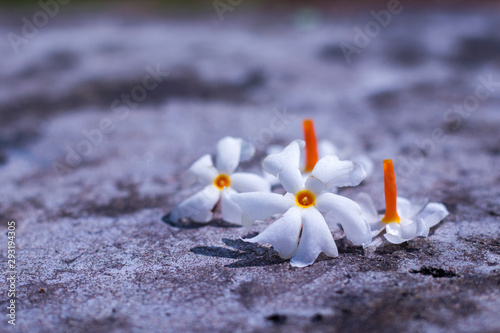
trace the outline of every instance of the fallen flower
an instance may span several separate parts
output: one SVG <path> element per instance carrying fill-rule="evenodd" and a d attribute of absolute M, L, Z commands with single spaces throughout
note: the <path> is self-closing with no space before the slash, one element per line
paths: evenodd
<path fill-rule="evenodd" d="M 283 259 L 291 259 L 291 266 L 302 267 L 312 264 L 322 251 L 331 258 L 339 255 L 329 227 L 340 223 L 348 239 L 356 245 L 365 245 L 371 243 L 371 234 L 369 225 L 362 217 L 361 209 L 357 203 L 345 197 L 329 192 L 331 187 L 357 186 L 367 175 L 360 164 L 350 161 L 340 161 L 336 156 L 327 156 L 318 161 L 305 182 L 299 168 L 301 151 L 304 141 L 298 140 L 288 145 L 281 153 L 269 155 L 263 162 L 264 170 L 277 177 L 287 192 L 285 195 L 274 193 L 245 193 L 235 194 L 225 191 L 222 200 L 224 220 L 248 226 L 256 220 L 263 220 L 273 215 L 282 213 L 284 215 L 255 237 L 243 240 L 249 242 L 270 243 Z"/>
<path fill-rule="evenodd" d="M 430 229 L 444 219 L 449 213 L 444 204 L 432 202 L 427 204 L 427 200 L 419 202 L 411 202 L 405 198 L 397 196 L 397 190 L 393 164 L 392 160 L 383 160 L 386 209 L 385 215 L 379 215 L 370 196 L 365 193 L 360 193 L 355 201 L 361 206 L 363 212 L 363 216 L 368 222 L 372 231 L 372 236 L 375 237 L 385 228 L 386 232 L 385 237 L 388 241 L 395 244 L 399 244 L 417 237 L 427 237 Z"/>
<path fill-rule="evenodd" d="M 353 158 L 349 158 L 351 154 L 345 149 L 340 151 L 334 144 L 327 140 L 322 140 L 318 143 L 317 137 L 315 132 L 314 121 L 311 119 L 305 119 L 303 122 L 303 135 L 305 143 L 302 153 L 299 166 L 305 180 L 309 176 L 315 165 L 320 158 L 330 155 L 334 155 L 343 160 L 351 160 L 362 165 L 367 175 L 370 175 L 373 169 L 373 163 L 369 157 L 365 155 L 358 155 Z M 267 153 L 270 154 L 277 153 L 281 151 L 284 147 L 277 145 L 268 147 Z M 266 177 L 273 186 L 279 184 L 279 180 L 271 175 L 266 175 Z M 336 188 L 331 188 L 332 192 L 336 193 Z"/>
<path fill-rule="evenodd" d="M 368 176 L 372 174 L 373 168 L 373 162 L 367 155 L 361 154 L 352 156 L 352 152 L 345 148 L 343 149 L 338 149 L 331 141 L 325 140 L 321 140 L 318 144 L 319 157 L 330 155 L 335 155 L 339 157 L 339 159 L 346 159 L 351 160 L 358 163 L 362 165 L 366 172 Z"/>
<path fill-rule="evenodd" d="M 206 154 L 196 161 L 187 171 L 184 178 L 183 187 L 190 186 L 198 183 L 205 186 L 202 190 L 176 205 L 170 215 L 170 219 L 175 222 L 185 218 L 200 223 L 205 223 L 210 221 L 213 216 L 213 209 L 219 201 L 224 187 L 230 193 L 255 191 L 264 192 L 270 192 L 270 184 L 264 178 L 254 174 L 241 172 L 234 173 L 240 162 L 248 160 L 252 157 L 255 151 L 252 145 L 239 138 L 225 137 L 217 143 L 216 167 L 214 166 L 210 154 Z"/>

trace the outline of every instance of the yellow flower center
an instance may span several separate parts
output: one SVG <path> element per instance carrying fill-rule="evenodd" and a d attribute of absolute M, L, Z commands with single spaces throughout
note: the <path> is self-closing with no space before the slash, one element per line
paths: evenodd
<path fill-rule="evenodd" d="M 307 190 L 301 190 L 301 191 L 297 193 L 295 197 L 297 205 L 303 208 L 306 208 L 311 206 L 314 205 L 315 201 L 315 195 L 311 192 Z"/>
<path fill-rule="evenodd" d="M 224 174 L 220 174 L 215 178 L 214 183 L 214 184 L 218 189 L 222 190 L 225 187 L 229 187 L 231 183 L 230 178 L 228 175 Z"/>

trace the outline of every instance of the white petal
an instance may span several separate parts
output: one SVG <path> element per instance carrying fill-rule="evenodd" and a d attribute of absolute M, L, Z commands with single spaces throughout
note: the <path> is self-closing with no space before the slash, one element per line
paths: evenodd
<path fill-rule="evenodd" d="M 385 223 L 382 222 L 370 196 L 366 193 L 362 192 L 356 197 L 355 201 L 360 207 L 362 212 L 362 216 L 368 223 L 370 227 L 372 233 L 372 237 L 374 237 L 380 233 L 385 227 Z"/>
<path fill-rule="evenodd" d="M 234 223 L 241 224 L 247 226 L 251 224 L 256 220 L 263 220 L 273 215 L 287 211 L 291 207 L 296 203 L 288 196 L 284 196 L 280 194 L 274 193 L 255 192 L 237 193 L 231 194 L 224 190 L 222 197 L 222 212 L 224 220 Z"/>
<path fill-rule="evenodd" d="M 250 160 L 255 154 L 255 147 L 250 143 L 244 140 L 241 140 L 241 146 L 240 161 L 243 162 Z"/>
<path fill-rule="evenodd" d="M 398 215 L 402 218 L 409 219 L 413 219 L 419 212 L 423 210 L 428 201 L 427 199 L 420 200 L 415 202 L 411 202 L 411 201 L 403 197 L 398 196 L 397 199 L 397 209 Z"/>
<path fill-rule="evenodd" d="M 417 215 L 417 218 L 422 218 L 425 222 L 429 228 L 431 228 L 436 225 L 441 221 L 450 214 L 444 205 L 440 203 L 430 202 L 432 203 L 427 204 L 423 210 Z"/>
<path fill-rule="evenodd" d="M 291 265 L 295 267 L 304 267 L 312 264 L 321 252 L 324 252 L 327 256 L 334 257 L 338 256 L 338 251 L 332 235 L 329 228 L 320 212 L 316 208 L 313 207 L 302 210 L 302 224 L 303 226 L 302 233 L 297 250 L 291 260 Z"/>
<path fill-rule="evenodd" d="M 427 237 L 429 230 L 429 228 L 422 218 L 415 220 L 403 220 L 399 223 L 393 222 L 386 225 L 386 234 L 384 234 L 385 238 L 390 242 L 395 244 L 399 244 L 412 239 L 416 237 Z"/>
<path fill-rule="evenodd" d="M 281 184 L 278 178 L 266 172 L 265 171 L 263 177 L 268 181 L 271 186 L 276 186 L 281 185 Z"/>
<path fill-rule="evenodd" d="M 366 155 L 359 155 L 352 158 L 352 161 L 356 162 L 362 165 L 367 175 L 371 175 L 372 172 L 374 167 L 373 161 Z"/>
<path fill-rule="evenodd" d="M 216 148 L 217 154 L 216 162 L 217 170 L 230 174 L 238 167 L 240 160 L 248 160 L 255 152 L 254 148 L 250 144 L 239 138 L 225 137 L 219 141 Z"/>
<path fill-rule="evenodd" d="M 268 181 L 262 177 L 255 174 L 250 173 L 246 173 L 240 172 L 242 173 L 235 173 L 230 176 L 231 183 L 231 187 L 238 192 L 256 192 L 254 191 L 263 192 L 270 192 L 270 185 Z"/>
<path fill-rule="evenodd" d="M 213 164 L 210 154 L 206 154 L 193 163 L 189 169 L 186 172 L 183 179 L 183 187 L 187 187 L 197 182 L 203 185 L 207 185 L 213 182 L 216 177 L 219 174 Z"/>
<path fill-rule="evenodd" d="M 298 170 L 300 164 L 301 152 L 305 144 L 303 140 L 296 140 L 292 142 L 279 153 L 269 155 L 264 159 L 263 164 L 264 171 L 265 171 L 277 177 L 280 171 L 285 168 L 297 168 Z"/>
<path fill-rule="evenodd" d="M 378 213 L 371 198 L 369 194 L 363 192 L 359 194 L 358 194 L 355 200 L 355 202 L 360 206 L 363 215 L 367 221 L 370 221 L 374 219 L 378 219 Z"/>
<path fill-rule="evenodd" d="M 369 223 L 372 238 L 377 236 L 381 232 L 385 229 L 386 225 L 385 223 L 380 220 L 379 220 Z M 366 246 L 366 244 L 362 245 L 365 246 Z"/>
<path fill-rule="evenodd" d="M 231 196 L 238 193 L 235 190 L 224 188 L 221 198 L 221 214 L 223 220 L 235 224 L 242 225 L 242 214 L 241 209 L 238 204 L 231 200 L 230 197 Z"/>
<path fill-rule="evenodd" d="M 355 162 L 349 161 L 341 161 L 335 156 L 327 156 L 320 159 L 317 163 L 306 183 L 306 187 L 311 188 L 317 188 L 322 186 L 331 187 L 356 186 L 366 177 L 366 173 L 361 165 Z"/>
<path fill-rule="evenodd" d="M 330 155 L 338 155 L 338 149 L 334 144 L 327 140 L 321 140 L 318 145 L 319 154 L 320 158 Z"/>
<path fill-rule="evenodd" d="M 304 180 L 299 168 L 283 168 L 278 174 L 278 178 L 284 189 L 289 193 L 295 194 L 305 187 Z"/>
<path fill-rule="evenodd" d="M 326 191 L 332 192 L 332 193 L 337 191 L 336 187 L 327 188 L 329 187 L 327 185 L 311 175 L 306 179 L 305 183 L 305 187 L 314 193 L 319 194 Z"/>
<path fill-rule="evenodd" d="M 361 207 L 354 201 L 345 197 L 331 193 L 324 193 L 316 198 L 316 208 L 321 212 L 327 214 L 337 223 L 341 224 L 348 239 L 355 245 L 368 245 L 371 241 L 372 237 L 369 224 L 362 218 L 362 214 Z"/>
<path fill-rule="evenodd" d="M 207 185 L 204 189 L 183 201 L 176 206 L 171 213 L 170 217 L 172 221 L 176 222 L 183 218 L 189 219 L 195 222 L 204 223 L 209 222 L 212 218 L 213 215 L 212 210 L 219 200 L 221 192 L 213 185 Z"/>
<path fill-rule="evenodd" d="M 402 239 L 398 236 L 386 233 L 383 236 L 391 243 L 396 244 L 400 244 L 406 241 L 407 240 Z"/>
<path fill-rule="evenodd" d="M 274 222 L 257 236 L 250 239 L 242 239 L 247 242 L 262 243 L 267 243 L 272 245 L 282 258 L 287 259 L 291 258 L 297 249 L 300 233 L 302 226 L 302 209 L 298 207 L 291 207 L 283 216 L 283 217 Z"/>

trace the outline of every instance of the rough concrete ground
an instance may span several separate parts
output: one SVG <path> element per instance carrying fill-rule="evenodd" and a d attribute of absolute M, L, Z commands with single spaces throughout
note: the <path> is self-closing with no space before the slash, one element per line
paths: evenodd
<path fill-rule="evenodd" d="M 219 22 L 215 15 L 194 19 L 122 19 L 118 17 L 61 14 L 15 55 L 8 43 L 0 45 L 0 222 L 3 236 L 7 221 L 17 221 L 17 327 L 8 326 L 3 314 L 0 330 L 26 332 L 136 332 L 140 331 L 301 332 L 341 331 L 420 332 L 498 332 L 500 304 L 500 173 L 500 24 L 494 11 L 427 12 L 407 10 L 398 15 L 348 64 L 338 45 L 353 42 L 355 26 L 363 27 L 371 18 L 368 10 L 350 18 L 317 13 L 312 25 L 303 26 L 290 13 L 276 18 L 234 12 L 236 19 Z M 241 168 L 258 171 L 265 144 L 285 144 L 301 135 L 300 121 L 305 117 L 315 118 L 317 134 L 355 152 L 366 152 L 376 163 L 375 173 L 360 186 L 341 192 L 350 197 L 363 190 L 374 196 L 380 210 L 383 206 L 382 159 L 394 158 L 400 195 L 443 202 L 452 213 L 425 238 L 394 246 L 382 240 L 364 250 L 344 239 L 340 231 L 334 231 L 340 254 L 338 258 L 321 257 L 313 266 L 295 270 L 269 247 L 245 243 L 238 239 L 262 231 L 270 221 L 245 229 L 216 220 L 206 225 L 172 225 L 164 216 L 190 192 L 180 190 L 179 176 L 198 156 L 213 151 L 217 140 L 226 135 L 245 137 L 259 147 L 258 157 Z M 85 137 L 82 131 L 96 129 L 105 118 L 114 126 L 77 166 L 54 170 L 55 162 L 66 165 L 67 149 L 76 149 Z M 142 101 L 127 108 L 113 102 L 142 84 L 149 67 L 166 73 Z M 488 97 L 461 113 L 447 111 L 470 100 L 482 80 L 493 80 Z M 7 16 L 0 25 L 0 35 L 21 30 L 17 19 Z M 268 133 L 274 116 L 288 112 L 283 129 Z M 1 267 L 7 267 L 7 236 L 0 244 Z M 0 303 L 3 313 L 8 303 L 7 287 L 2 280 Z M 435 129 L 444 131 L 445 139 L 432 140 Z"/>

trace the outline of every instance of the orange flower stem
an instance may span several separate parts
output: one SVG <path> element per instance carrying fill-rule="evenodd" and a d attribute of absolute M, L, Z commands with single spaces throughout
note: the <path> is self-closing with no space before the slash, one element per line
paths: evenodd
<path fill-rule="evenodd" d="M 394 171 L 393 162 L 390 158 L 383 161 L 384 173 L 385 196 L 386 206 L 386 212 L 382 222 L 388 223 L 395 222 L 400 222 L 400 218 L 397 212 L 397 191 L 395 175 Z"/>
<path fill-rule="evenodd" d="M 303 122 L 304 137 L 305 143 L 305 158 L 306 156 L 305 164 L 305 172 L 311 172 L 316 164 L 318 160 L 318 155 L 317 140 L 314 128 L 314 123 L 312 119 L 305 119 Z"/>

